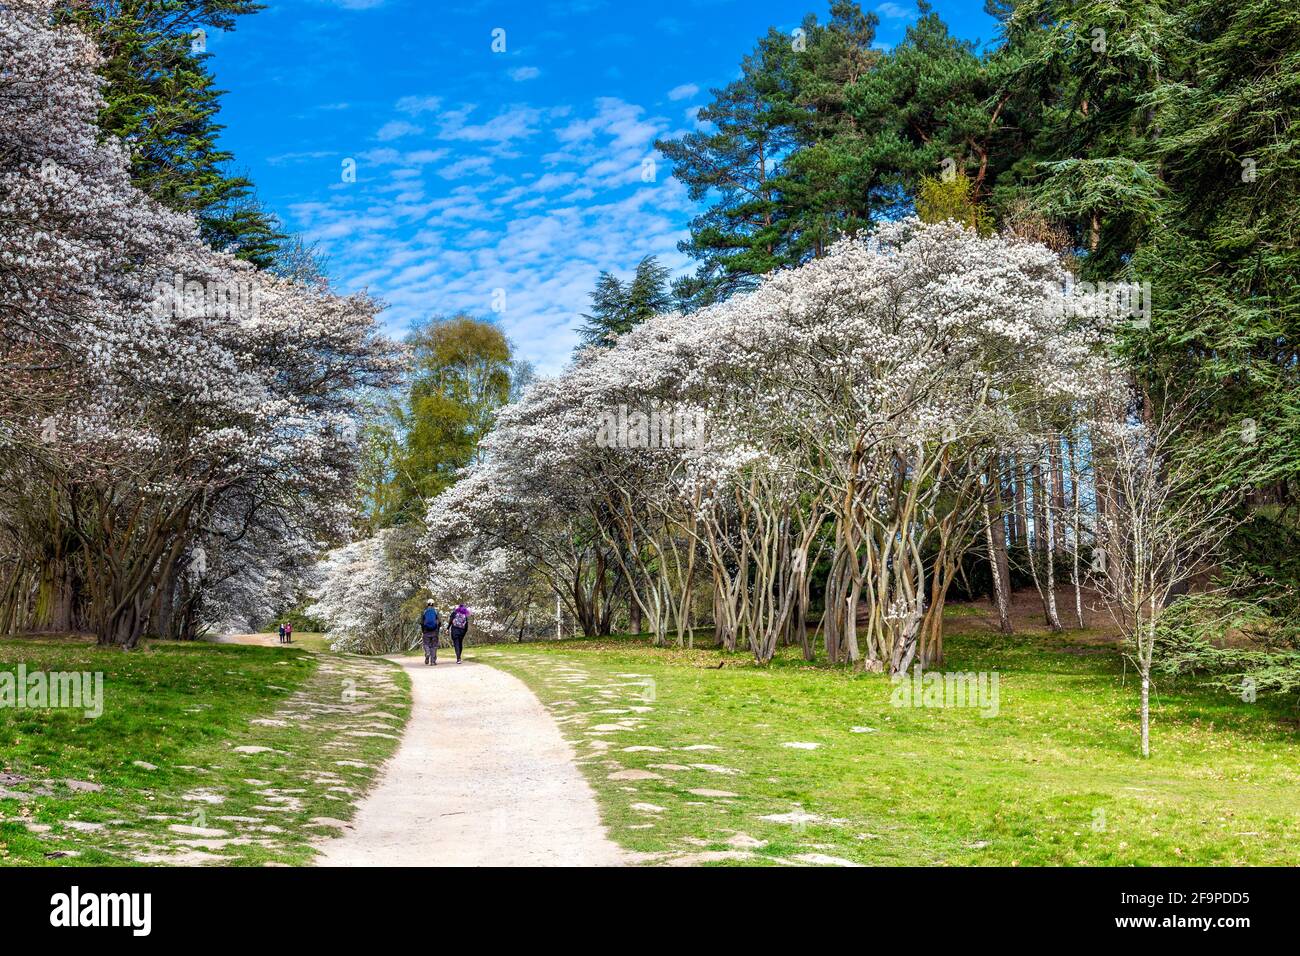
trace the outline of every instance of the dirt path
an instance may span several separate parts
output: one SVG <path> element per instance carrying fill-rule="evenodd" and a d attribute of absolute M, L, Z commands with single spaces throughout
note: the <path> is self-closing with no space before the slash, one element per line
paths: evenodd
<path fill-rule="evenodd" d="M 573 752 L 540 702 L 519 679 L 469 659 L 457 666 L 453 658 L 428 668 L 417 658 L 397 658 L 412 676 L 413 711 L 401 744 L 344 836 L 323 845 L 320 866 L 528 865 L 619 865 L 625 862 L 622 851 L 606 837 L 598 817 L 594 795 L 574 762 Z"/>

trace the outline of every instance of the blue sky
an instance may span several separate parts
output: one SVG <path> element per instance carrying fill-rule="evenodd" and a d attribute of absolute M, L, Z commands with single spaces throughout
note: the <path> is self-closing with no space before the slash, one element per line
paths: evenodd
<path fill-rule="evenodd" d="M 234 33 L 208 37 L 211 63 L 224 90 L 222 143 L 250 175 L 264 204 L 327 253 L 332 281 L 342 292 L 366 288 L 389 304 L 383 320 L 394 333 L 427 316 L 465 311 L 495 320 L 541 372 L 556 372 L 571 353 L 588 294 L 602 268 L 626 275 L 642 256 L 653 253 L 676 272 L 690 267 L 676 248 L 695 209 L 652 143 L 695 129 L 694 113 L 709 100 L 708 89 L 733 80 L 740 60 L 769 25 L 791 32 L 807 11 L 826 18 L 827 0 L 704 0 L 649 4 L 627 0 L 533 0 L 527 3 L 478 0 L 265 0 L 269 8 L 240 21 Z M 933 5 L 960 37 L 993 40 L 994 24 L 982 11 L 982 0 L 939 0 Z M 884 47 L 898 42 L 916 12 L 913 4 L 862 2 L 882 19 L 877 38 Z M 355 164 L 355 182 L 344 181 L 349 162 Z"/>

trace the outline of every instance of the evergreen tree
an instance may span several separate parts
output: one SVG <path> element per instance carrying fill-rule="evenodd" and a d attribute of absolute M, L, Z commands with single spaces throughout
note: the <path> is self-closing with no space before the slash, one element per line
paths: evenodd
<path fill-rule="evenodd" d="M 741 78 L 713 92 L 713 101 L 699 112 L 698 121 L 707 127 L 675 141 L 657 141 L 655 147 L 674 164 L 674 175 L 686 185 L 690 199 L 710 203 L 690 224 L 691 238 L 679 244 L 679 249 L 700 262 L 696 275 L 673 288 L 682 302 L 695 307 L 752 285 L 755 277 L 798 260 L 787 245 L 783 220 L 790 214 L 782 200 L 783 179 L 782 162 L 794 145 L 794 133 L 782 88 L 791 39 L 772 30 L 741 63 Z"/>
<path fill-rule="evenodd" d="M 1083 258 L 1083 271 L 1087 277 L 1109 279 L 1121 274 L 1128 257 L 1157 224 L 1162 206 L 1163 182 L 1151 148 L 1159 135 L 1152 107 L 1157 86 L 1177 67 L 1170 22 L 1161 0 L 1118 5 L 1106 0 L 1020 0 L 1004 19 L 1004 45 L 989 71 L 1001 97 L 1020 106 L 1016 116 L 1029 136 L 1004 187 L 1003 206 L 1016 197 L 1030 196 L 1038 209 L 1068 227 Z"/>
<path fill-rule="evenodd" d="M 1300 288 L 1300 100 L 1300 11 L 1294 5 L 1252 0 L 1231 4 L 1194 0 L 1177 10 L 1173 31 L 1183 71 L 1164 75 L 1153 120 L 1161 135 L 1152 148 L 1168 188 L 1160 228 L 1131 257 L 1132 274 L 1153 283 L 1152 327 L 1130 337 L 1133 365 L 1153 388 L 1168 381 L 1182 396 L 1213 390 L 1214 403 L 1202 405 L 1204 431 L 1222 435 L 1222 455 L 1216 466 L 1224 482 L 1252 487 L 1253 521 L 1242 531 L 1236 560 L 1287 582 L 1296 582 L 1300 569 L 1294 558 L 1300 548 Z"/>
<path fill-rule="evenodd" d="M 273 219 L 256 204 L 248 178 L 230 172 L 231 154 L 216 145 L 222 125 L 216 121 L 221 94 L 207 65 L 207 37 L 210 32 L 232 30 L 238 17 L 263 9 L 255 0 L 96 0 L 66 4 L 59 15 L 74 21 L 94 39 L 104 58 L 100 73 L 107 82 L 99 126 L 105 134 L 119 137 L 130 147 L 132 180 L 143 190 L 168 207 L 196 214 L 204 239 L 211 245 L 266 268 L 273 262 L 279 236 Z"/>
<path fill-rule="evenodd" d="M 790 87 L 790 119 L 794 130 L 796 147 L 787 161 L 783 196 L 791 211 L 786 224 L 792 251 L 799 260 L 822 254 L 839 236 L 856 232 L 870 223 L 880 192 L 879 165 L 872 162 L 865 130 L 852 108 L 851 93 L 857 83 L 878 68 L 883 54 L 872 48 L 878 23 L 877 15 L 865 13 L 853 0 L 837 0 L 831 6 L 831 18 L 823 25 L 810 15 L 803 24 L 807 49 L 789 59 Z"/>
<path fill-rule="evenodd" d="M 638 263 L 633 278 L 626 282 L 606 271 L 601 272 L 591 296 L 593 312 L 582 317 L 586 320 L 579 332 L 584 345 L 610 345 L 613 339 L 652 316 L 672 310 L 673 302 L 668 286 L 669 270 L 661 265 L 655 256 L 646 256 Z"/>

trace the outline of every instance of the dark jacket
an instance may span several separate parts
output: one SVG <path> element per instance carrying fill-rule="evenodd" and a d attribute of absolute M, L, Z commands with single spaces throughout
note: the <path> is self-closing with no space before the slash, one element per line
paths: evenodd
<path fill-rule="evenodd" d="M 453 635 L 464 635 L 468 629 L 470 617 L 469 609 L 462 604 L 457 607 L 451 614 L 449 624 L 450 630 Z"/>

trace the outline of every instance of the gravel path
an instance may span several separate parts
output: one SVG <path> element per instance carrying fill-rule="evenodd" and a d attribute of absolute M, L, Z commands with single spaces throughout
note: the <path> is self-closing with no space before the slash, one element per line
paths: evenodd
<path fill-rule="evenodd" d="M 363 802 L 346 835 L 322 845 L 321 866 L 442 866 L 619 865 L 626 862 L 621 850 L 607 838 L 600 823 L 593 793 L 574 762 L 573 752 L 540 702 L 519 679 L 469 659 L 458 665 L 451 658 L 431 668 L 414 658 L 396 658 L 412 678 L 413 711 L 398 752 L 385 767 L 379 783 Z"/>

